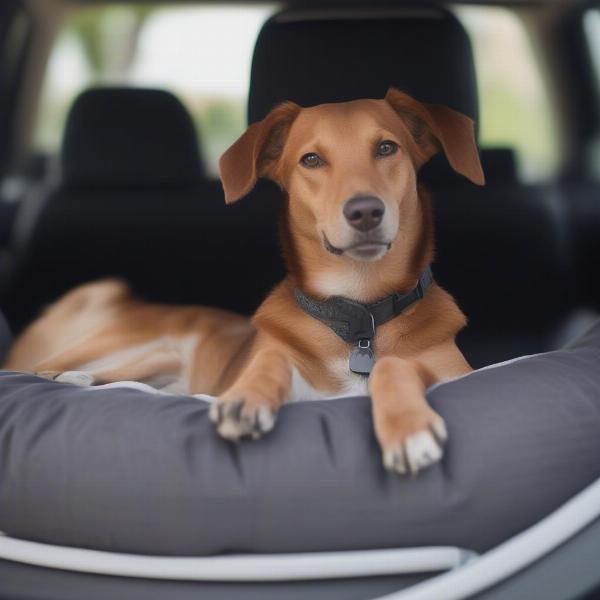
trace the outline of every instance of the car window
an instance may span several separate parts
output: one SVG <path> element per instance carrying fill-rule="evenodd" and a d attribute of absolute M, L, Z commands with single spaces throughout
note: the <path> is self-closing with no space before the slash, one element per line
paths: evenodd
<path fill-rule="evenodd" d="M 548 93 L 525 29 L 518 17 L 508 9 L 493 7 L 459 6 L 456 12 L 471 37 L 475 59 L 480 101 L 480 136 L 482 147 L 508 147 L 516 150 L 520 176 L 523 181 L 543 180 L 554 174 L 557 168 L 560 148 L 558 142 L 556 124 Z"/>
<path fill-rule="evenodd" d="M 76 96 L 89 85 L 117 84 L 165 88 L 173 92 L 182 100 L 193 117 L 208 170 L 216 174 L 219 155 L 244 131 L 246 123 L 246 108 L 252 52 L 261 25 L 276 9 L 276 5 L 237 5 L 192 7 L 183 5 L 155 6 L 118 4 L 109 6 L 78 9 L 69 13 L 58 36 L 49 59 L 33 136 L 33 150 L 53 154 L 58 150 L 68 110 Z"/>
<path fill-rule="evenodd" d="M 595 98 L 600 98 L 600 9 L 594 8 L 586 11 L 583 20 L 584 31 L 590 56 L 593 71 L 593 75 L 596 91 Z M 600 178 L 600 139 L 597 134 L 590 146 L 588 159 L 589 163 L 587 166 L 595 178 Z"/>
<path fill-rule="evenodd" d="M 159 87 L 171 90 L 184 102 L 194 119 L 208 171 L 216 175 L 219 155 L 244 131 L 252 51 L 260 26 L 277 8 L 275 4 L 213 6 L 113 4 L 107 6 L 75 9 L 68 14 L 50 56 L 33 136 L 33 151 L 55 155 L 59 147 L 67 111 L 75 97 L 89 85 L 118 84 Z M 495 7 L 460 6 L 456 13 L 469 32 L 475 54 L 481 109 L 480 137 L 483 147 L 509 147 L 516 151 L 521 178 L 527 181 L 543 180 L 553 174 L 557 165 L 559 151 L 554 120 L 547 93 L 524 29 L 518 18 L 508 10 Z"/>

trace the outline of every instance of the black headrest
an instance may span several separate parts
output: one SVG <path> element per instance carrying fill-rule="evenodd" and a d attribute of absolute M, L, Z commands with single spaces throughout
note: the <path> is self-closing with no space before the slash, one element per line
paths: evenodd
<path fill-rule="evenodd" d="M 482 167 L 485 174 L 486 184 L 505 183 L 514 183 L 518 181 L 518 176 L 517 159 L 515 151 L 510 148 L 484 148 L 480 150 L 480 158 Z M 425 165 L 420 172 L 420 180 L 426 183 L 435 182 L 440 183 L 444 182 L 451 183 L 455 183 L 460 180 L 459 176 L 450 168 L 446 160 L 442 156 L 437 156 Z"/>
<path fill-rule="evenodd" d="M 444 104 L 478 120 L 478 103 L 474 65 L 470 42 L 464 28 L 452 14 L 442 9 L 431 8 L 366 14 L 348 12 L 342 17 L 333 17 L 328 13 L 305 15 L 285 12 L 270 19 L 263 27 L 256 43 L 252 67 L 248 112 L 249 122 L 260 120 L 279 102 L 289 99 L 303 106 L 363 98 L 383 98 L 388 88 L 394 86 L 424 102 Z"/>
<path fill-rule="evenodd" d="M 165 91 L 149 89 L 123 88 L 98 88 L 85 91 L 76 100 L 67 119 L 62 148 L 62 174 L 65 184 L 80 186 L 119 186 L 186 185 L 196 181 L 203 175 L 193 122 L 186 110 L 176 97 Z"/>
<path fill-rule="evenodd" d="M 518 180 L 517 156 L 514 149 L 510 148 L 499 147 L 497 148 L 486 148 L 480 152 L 481 161 L 483 169 L 486 175 L 486 181 L 491 183 L 496 182 L 514 182 Z"/>

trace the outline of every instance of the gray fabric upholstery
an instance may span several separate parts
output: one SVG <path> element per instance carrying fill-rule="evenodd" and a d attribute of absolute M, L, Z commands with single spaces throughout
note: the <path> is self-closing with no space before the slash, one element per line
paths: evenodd
<path fill-rule="evenodd" d="M 450 436 L 444 461 L 411 480 L 384 472 L 372 427 L 368 398 L 354 398 L 291 404 L 282 409 L 274 431 L 262 440 L 231 444 L 218 438 L 208 418 L 208 406 L 203 401 L 185 397 L 154 395 L 131 389 L 84 390 L 22 374 L 0 374 L 0 529 L 14 536 L 48 542 L 108 550 L 156 554 L 202 555 L 229 551 L 250 552 L 310 551 L 451 544 L 483 552 L 532 524 L 600 476 L 600 323 L 566 349 L 479 371 L 429 391 L 430 403 L 446 418 Z"/>

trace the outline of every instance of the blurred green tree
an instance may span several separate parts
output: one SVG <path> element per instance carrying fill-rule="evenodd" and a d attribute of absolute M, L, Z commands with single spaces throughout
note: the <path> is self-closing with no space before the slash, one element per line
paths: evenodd
<path fill-rule="evenodd" d="M 106 7 L 95 7 L 79 11 L 75 15 L 69 24 L 71 31 L 76 35 L 82 46 L 91 69 L 96 78 L 101 78 L 112 65 L 107 64 L 108 50 L 107 45 L 111 40 L 111 36 L 106 36 L 107 19 L 114 18 L 115 10 L 111 5 Z M 130 66 L 134 58 L 140 34 L 146 21 L 159 7 L 153 5 L 126 5 L 121 19 L 127 23 L 126 47 L 121 49 L 121 59 L 120 69 L 125 70 Z"/>

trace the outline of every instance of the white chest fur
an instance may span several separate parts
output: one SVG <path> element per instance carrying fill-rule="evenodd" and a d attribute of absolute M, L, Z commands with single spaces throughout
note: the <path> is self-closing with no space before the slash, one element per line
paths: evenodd
<path fill-rule="evenodd" d="M 334 360 L 329 367 L 332 374 L 339 383 L 336 389 L 322 390 L 316 389 L 304 379 L 296 368 L 293 369 L 292 378 L 292 389 L 290 395 L 290 401 L 296 401 L 326 399 L 364 395 L 368 395 L 368 379 L 363 376 L 355 374 L 350 371 L 347 358 Z"/>

